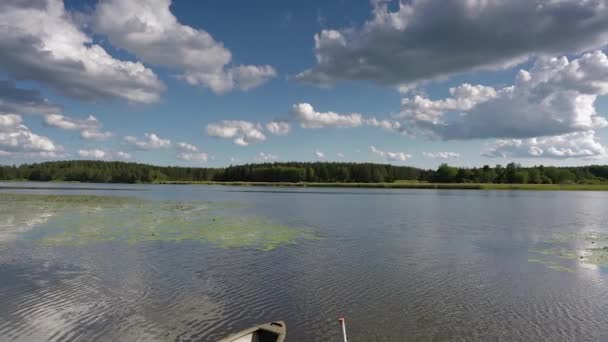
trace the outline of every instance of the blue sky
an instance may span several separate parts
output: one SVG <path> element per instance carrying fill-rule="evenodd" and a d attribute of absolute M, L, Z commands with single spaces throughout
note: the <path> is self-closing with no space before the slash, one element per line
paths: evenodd
<path fill-rule="evenodd" d="M 128 160 L 163 165 L 219 166 L 260 161 L 316 160 L 381 162 L 430 168 L 444 162 L 466 166 L 504 163 L 575 165 L 607 162 L 608 58 L 605 53 L 608 42 L 607 1 L 584 2 L 574 1 L 454 1 L 447 5 L 439 0 L 393 1 L 249 1 L 89 0 L 85 1 L 35 0 L 28 2 L 9 0 L 0 5 L 0 158 L 3 165 L 62 159 Z"/>

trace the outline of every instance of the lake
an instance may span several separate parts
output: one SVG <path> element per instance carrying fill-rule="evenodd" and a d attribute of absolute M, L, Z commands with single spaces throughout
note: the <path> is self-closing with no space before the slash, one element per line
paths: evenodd
<path fill-rule="evenodd" d="M 0 341 L 212 341 L 252 325 L 280 319 L 288 324 L 288 341 L 341 341 L 337 317 L 346 316 L 349 341 L 481 341 L 500 340 L 535 341 L 608 340 L 608 270 L 607 265 L 608 245 L 608 192 L 498 191 L 454 190 L 269 188 L 175 185 L 127 185 L 0 183 L 0 262 Z"/>

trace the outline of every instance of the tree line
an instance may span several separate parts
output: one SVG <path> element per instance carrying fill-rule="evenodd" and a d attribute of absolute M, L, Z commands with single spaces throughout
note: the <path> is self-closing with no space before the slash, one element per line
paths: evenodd
<path fill-rule="evenodd" d="M 0 166 L 0 180 L 61 181 L 71 181 L 105 183 L 145 183 L 175 181 L 191 182 L 202 181 L 286 182 L 329 182 L 362 183 L 391 182 L 402 180 L 407 181 L 453 183 L 481 183 L 558 184 L 579 183 L 583 184 L 608 183 L 608 166 L 598 165 L 575 167 L 559 167 L 543 166 L 525 167 L 512 163 L 505 166 L 497 165 L 493 167 L 487 165 L 480 168 L 461 168 L 442 164 L 435 170 L 426 170 L 418 168 L 385 164 L 333 162 L 289 162 L 249 164 L 219 168 L 167 167 L 125 162 L 87 161 L 58 161 L 29 164 Z"/>

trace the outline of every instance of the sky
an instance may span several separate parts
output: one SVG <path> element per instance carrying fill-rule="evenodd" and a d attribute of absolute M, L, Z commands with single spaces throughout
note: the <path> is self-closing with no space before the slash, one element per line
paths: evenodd
<path fill-rule="evenodd" d="M 220 167 L 232 164 L 273 161 L 339 161 L 372 162 L 433 168 L 442 163 L 470 167 L 516 162 L 525 165 L 576 165 L 605 164 L 608 160 L 608 0 L 384 0 L 296 1 L 94 0 L 3 0 L 0 4 L 0 165 L 71 159 L 132 161 L 160 165 Z"/>

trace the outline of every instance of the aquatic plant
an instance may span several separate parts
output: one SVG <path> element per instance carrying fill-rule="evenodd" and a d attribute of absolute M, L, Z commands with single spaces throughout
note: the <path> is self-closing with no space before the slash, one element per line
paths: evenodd
<path fill-rule="evenodd" d="M 148 241 L 167 241 L 178 242 L 186 240 L 193 240 L 210 243 L 223 248 L 252 247 L 264 250 L 271 250 L 281 245 L 294 243 L 299 239 L 315 238 L 310 229 L 289 227 L 272 222 L 266 218 L 242 216 L 238 211 L 240 204 L 193 201 L 155 201 L 126 197 L 70 195 L 42 195 L 0 194 L 0 243 L 3 235 L 14 237 L 19 235 L 50 245 L 78 245 L 116 241 L 133 244 Z M 35 235 L 30 231 L 39 226 Z M 37 218 L 43 212 L 44 220 Z M 223 216 L 228 210 L 231 215 Z"/>
<path fill-rule="evenodd" d="M 608 266 L 608 234 L 592 231 L 588 232 L 580 232 L 569 234 L 557 234 L 540 243 L 544 248 L 530 248 L 529 252 L 545 257 L 549 256 L 563 260 L 574 260 L 580 263 L 601 266 Z M 535 262 L 547 265 L 550 269 L 561 270 L 564 266 L 553 261 L 547 261 L 534 258 L 530 258 L 528 262 Z"/>

